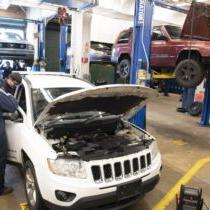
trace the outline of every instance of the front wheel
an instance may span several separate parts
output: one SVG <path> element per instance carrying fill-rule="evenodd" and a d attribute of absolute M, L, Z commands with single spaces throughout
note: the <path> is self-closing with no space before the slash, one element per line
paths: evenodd
<path fill-rule="evenodd" d="M 198 61 L 190 59 L 184 59 L 186 60 L 182 60 L 177 66 L 175 70 L 175 73 L 176 79 L 179 85 L 186 88 L 192 88 L 197 86 L 201 83 L 204 78 L 204 71 L 201 65 Z"/>
<path fill-rule="evenodd" d="M 27 200 L 29 207 L 30 210 L 41 210 L 45 209 L 43 201 L 40 193 L 35 174 L 35 172 L 33 164 L 32 165 L 31 161 L 26 161 L 25 166 L 25 191 Z"/>
<path fill-rule="evenodd" d="M 120 78 L 124 79 L 129 78 L 130 74 L 130 64 L 131 66 L 130 60 L 125 58 L 126 59 L 122 59 L 119 63 L 117 67 L 117 72 L 120 77 Z"/>

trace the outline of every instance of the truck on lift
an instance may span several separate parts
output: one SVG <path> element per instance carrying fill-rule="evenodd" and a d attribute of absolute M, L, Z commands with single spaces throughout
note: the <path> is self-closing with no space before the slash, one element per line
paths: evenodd
<path fill-rule="evenodd" d="M 185 21 L 183 28 L 173 25 L 160 25 L 153 28 L 152 42 L 150 60 L 152 69 L 154 69 L 161 72 L 165 70 L 175 74 L 178 83 L 182 86 L 188 88 L 197 86 L 202 82 L 209 67 L 210 59 L 210 45 L 209 28 L 208 28 L 206 12 L 210 10 L 210 6 L 203 3 L 193 3 Z M 132 28 L 122 31 L 119 35 L 113 47 L 111 61 L 117 65 L 117 74 L 122 78 L 128 78 L 130 74 L 130 69 L 132 49 L 133 39 L 133 30 Z M 203 27 L 204 26 L 202 30 L 197 30 L 201 22 Z M 199 13 L 200 10 L 206 11 L 202 13 Z"/>

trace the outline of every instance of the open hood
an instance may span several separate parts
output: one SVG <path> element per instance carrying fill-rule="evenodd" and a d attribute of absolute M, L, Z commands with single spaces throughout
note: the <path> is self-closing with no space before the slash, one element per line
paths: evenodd
<path fill-rule="evenodd" d="M 206 3 L 196 2 L 192 3 L 192 4 L 185 20 L 181 34 L 181 38 L 190 38 L 194 39 L 205 40 L 210 41 L 210 5 Z"/>
<path fill-rule="evenodd" d="M 57 98 L 48 104 L 42 112 L 38 117 L 34 125 L 40 125 L 45 121 L 53 118 L 59 116 L 69 113 L 75 113 L 87 111 L 97 111 L 104 112 L 117 115 L 124 115 L 127 119 L 133 116 L 139 109 L 145 105 L 145 99 L 153 97 L 151 96 L 156 96 L 155 91 L 149 88 L 137 86 L 138 85 L 107 85 L 103 86 L 84 89 L 80 90 L 63 95 Z"/>

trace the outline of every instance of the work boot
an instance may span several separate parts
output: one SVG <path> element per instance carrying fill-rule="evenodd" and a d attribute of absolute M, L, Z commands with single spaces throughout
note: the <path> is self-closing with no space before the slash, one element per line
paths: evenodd
<path fill-rule="evenodd" d="M 13 192 L 13 188 L 11 187 L 4 187 L 4 189 L 0 191 L 0 196 L 3 196 L 9 194 Z"/>
<path fill-rule="evenodd" d="M 179 107 L 178 109 L 177 107 L 177 112 L 184 113 L 188 112 L 187 111 L 185 108 Z"/>

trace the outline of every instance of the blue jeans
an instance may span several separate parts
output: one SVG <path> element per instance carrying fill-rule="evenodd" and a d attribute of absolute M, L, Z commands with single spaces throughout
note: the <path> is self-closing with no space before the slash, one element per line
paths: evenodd
<path fill-rule="evenodd" d="M 3 192 L 4 186 L 4 181 L 5 173 L 7 158 L 7 142 L 5 130 L 4 120 L 1 117 L 0 120 L 0 194 L 2 190 Z"/>

